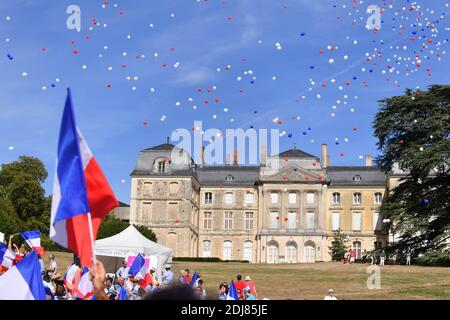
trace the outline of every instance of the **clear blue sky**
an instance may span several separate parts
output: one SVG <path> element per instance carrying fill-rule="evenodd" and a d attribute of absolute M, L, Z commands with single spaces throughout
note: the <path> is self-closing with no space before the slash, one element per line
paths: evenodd
<path fill-rule="evenodd" d="M 21 0 L 0 2 L 0 163 L 12 162 L 21 155 L 33 155 L 43 160 L 50 174 L 45 184 L 47 192 L 51 193 L 60 120 L 67 87 L 72 88 L 78 124 L 119 199 L 128 203 L 130 192 L 129 173 L 133 170 L 139 150 L 164 142 L 175 128 L 192 128 L 194 120 L 203 120 L 203 128 L 277 128 L 287 133 L 281 139 L 281 150 L 291 148 L 296 141 L 298 149 L 320 156 L 320 143 L 328 143 L 332 165 L 363 165 L 362 154 L 378 154 L 372 128 L 373 116 L 379 108 L 377 101 L 385 97 L 400 94 L 407 88 L 424 88 L 431 83 L 448 83 L 450 66 L 447 55 L 449 32 L 447 1 L 383 1 L 319 0 L 235 0 L 158 0 L 110 1 L 105 7 L 100 0 L 67 1 Z M 382 28 L 377 32 L 366 30 L 367 8 L 371 3 L 384 7 Z M 74 3 L 81 7 L 81 32 L 66 29 L 66 7 Z M 369 62 L 366 55 L 376 56 Z M 283 123 L 273 123 L 278 117 Z"/>

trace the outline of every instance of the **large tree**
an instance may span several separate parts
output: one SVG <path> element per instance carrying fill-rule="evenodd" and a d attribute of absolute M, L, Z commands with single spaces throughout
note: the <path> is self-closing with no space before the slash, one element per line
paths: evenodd
<path fill-rule="evenodd" d="M 5 195 L 10 201 L 20 219 L 25 220 L 31 217 L 39 217 L 48 209 L 47 200 L 45 196 L 45 190 L 42 185 L 48 175 L 47 171 L 42 161 L 34 157 L 21 156 L 18 160 L 11 163 L 2 165 L 0 173 L 0 185 Z"/>
<path fill-rule="evenodd" d="M 450 180 L 449 176 L 450 134 L 450 86 L 444 85 L 434 85 L 429 87 L 427 91 L 419 91 L 407 90 L 405 95 L 388 98 L 380 101 L 381 109 L 374 119 L 375 136 L 379 139 L 378 147 L 382 154 L 376 160 L 387 174 L 394 168 L 404 172 L 399 185 L 391 190 L 384 200 L 380 209 L 382 217 L 391 221 L 391 229 L 399 239 L 395 243 L 391 243 L 388 249 L 398 254 L 404 254 L 410 249 L 414 256 L 428 252 L 449 252 L 448 242 L 450 238 Z"/>

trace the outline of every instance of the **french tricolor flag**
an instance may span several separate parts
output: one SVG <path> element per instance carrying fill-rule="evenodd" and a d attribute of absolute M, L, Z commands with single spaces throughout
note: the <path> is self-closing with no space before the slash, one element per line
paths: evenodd
<path fill-rule="evenodd" d="M 31 253 L 0 277 L 0 300 L 45 300 L 46 295 L 44 286 L 43 284 L 37 252 L 33 250 Z"/>
<path fill-rule="evenodd" d="M 138 254 L 130 268 L 128 272 L 128 274 L 134 277 L 139 278 L 144 278 L 146 273 L 147 273 L 147 268 L 145 264 L 145 260 L 142 256 L 141 254 Z"/>
<path fill-rule="evenodd" d="M 237 292 L 233 281 L 231 281 L 229 291 L 227 295 L 226 300 L 239 300 Z"/>
<path fill-rule="evenodd" d="M 40 235 L 40 231 L 34 230 L 36 231 L 28 231 L 19 233 L 21 234 L 21 235 L 29 246 L 34 249 L 39 249 L 41 248 Z"/>
<path fill-rule="evenodd" d="M 69 88 L 63 114 L 59 138 L 56 168 L 53 190 L 50 231 L 50 238 L 57 243 L 69 249 L 78 255 L 83 266 L 91 267 L 93 263 L 93 251 L 98 229 L 105 216 L 114 208 L 118 206 L 118 202 L 91 151 L 76 125 L 70 89 Z"/>
<path fill-rule="evenodd" d="M 89 269 L 86 267 L 84 267 L 81 278 L 76 289 L 74 291 L 78 299 L 88 300 L 89 299 L 93 296 L 93 284 L 89 277 Z"/>
<path fill-rule="evenodd" d="M 0 242 L 0 265 L 6 267 L 6 268 L 10 268 L 14 265 L 14 261 L 16 257 L 16 254 L 12 251 L 4 244 Z"/>
<path fill-rule="evenodd" d="M 70 292 L 72 292 L 77 286 L 80 280 L 81 276 L 81 270 L 77 265 L 73 264 L 68 268 L 68 269 L 64 277 L 64 283 L 69 291 Z"/>

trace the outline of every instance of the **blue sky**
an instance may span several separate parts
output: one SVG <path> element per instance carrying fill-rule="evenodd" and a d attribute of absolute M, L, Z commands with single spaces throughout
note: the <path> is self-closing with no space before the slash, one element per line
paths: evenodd
<path fill-rule="evenodd" d="M 0 2 L 0 163 L 12 162 L 21 155 L 32 155 L 43 159 L 50 175 L 44 186 L 51 193 L 60 120 L 67 87 L 71 86 L 78 124 L 119 199 L 128 203 L 130 191 L 129 173 L 133 170 L 139 150 L 162 143 L 177 128 L 191 129 L 195 120 L 203 120 L 203 129 L 251 128 L 278 129 L 286 133 L 280 140 L 280 150 L 292 148 L 294 142 L 304 151 L 320 156 L 320 143 L 328 143 L 332 165 L 363 165 L 362 154 L 378 154 L 372 128 L 373 116 L 379 108 L 377 101 L 385 97 L 400 94 L 407 88 L 424 88 L 433 83 L 448 83 L 450 66 L 447 55 L 449 32 L 447 1 L 358 1 L 357 5 L 350 0 L 283 1 L 239 0 L 158 0 L 110 1 L 105 6 L 103 0 L 66 1 L 23 0 Z M 372 4 L 383 6 L 382 27 L 378 32 L 366 29 L 367 7 Z M 71 3 L 81 7 L 81 33 L 66 28 L 66 9 Z"/>

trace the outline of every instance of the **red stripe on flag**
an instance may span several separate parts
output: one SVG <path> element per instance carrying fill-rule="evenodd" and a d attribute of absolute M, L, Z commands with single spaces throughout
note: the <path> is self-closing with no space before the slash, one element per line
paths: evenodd
<path fill-rule="evenodd" d="M 66 220 L 67 242 L 67 248 L 74 252 L 78 256 L 80 257 L 80 261 L 83 266 L 91 267 L 93 263 L 92 260 L 93 256 L 91 239 L 89 230 L 88 215 L 86 214 L 82 214 Z"/>
<path fill-rule="evenodd" d="M 106 215 L 113 209 L 119 205 L 119 204 L 100 167 L 94 157 L 92 157 L 85 169 L 85 177 L 88 199 L 89 206 L 91 213 L 94 237 L 96 239 L 99 227 Z"/>

